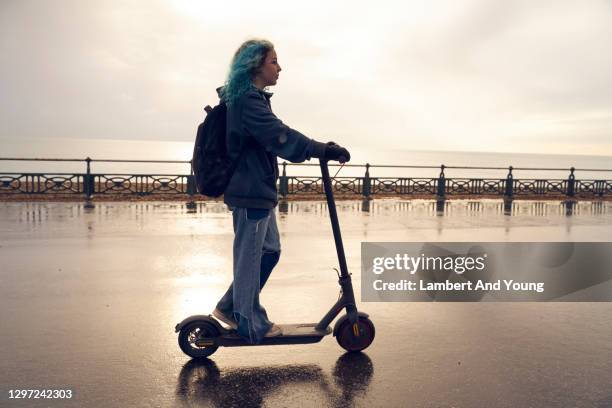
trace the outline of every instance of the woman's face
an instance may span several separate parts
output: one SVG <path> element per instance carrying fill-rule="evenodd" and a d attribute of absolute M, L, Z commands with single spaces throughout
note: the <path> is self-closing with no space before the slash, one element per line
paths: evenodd
<path fill-rule="evenodd" d="M 276 85 L 279 74 L 281 68 L 277 60 L 277 55 L 274 49 L 271 49 L 267 54 L 263 64 L 260 70 L 256 76 L 256 82 L 261 83 L 264 87 Z"/>

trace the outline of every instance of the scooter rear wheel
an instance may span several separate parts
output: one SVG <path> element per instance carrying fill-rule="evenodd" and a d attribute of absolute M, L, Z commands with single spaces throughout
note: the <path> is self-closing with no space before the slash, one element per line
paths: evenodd
<path fill-rule="evenodd" d="M 357 352 L 365 349 L 373 342 L 375 335 L 375 329 L 374 325 L 370 319 L 363 317 L 359 317 L 356 327 L 347 319 L 340 324 L 336 336 L 337 341 L 341 347 L 350 352 Z"/>
<path fill-rule="evenodd" d="M 206 321 L 200 320 L 189 323 L 180 330 L 178 338 L 179 346 L 184 353 L 193 358 L 203 358 L 212 355 L 218 348 L 218 346 L 200 346 L 196 345 L 197 339 L 215 337 L 219 336 L 219 331 L 214 325 Z"/>

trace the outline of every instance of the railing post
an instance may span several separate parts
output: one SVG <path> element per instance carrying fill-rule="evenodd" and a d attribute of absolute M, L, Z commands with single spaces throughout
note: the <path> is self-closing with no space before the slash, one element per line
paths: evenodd
<path fill-rule="evenodd" d="M 88 157 L 85 159 L 86 163 L 86 174 L 84 180 L 84 190 L 86 201 L 84 208 L 93 208 L 95 207 L 91 200 L 93 195 L 94 189 L 94 180 L 91 174 L 91 159 L 92 158 Z"/>
<path fill-rule="evenodd" d="M 363 182 L 363 195 L 367 198 L 369 198 L 371 194 L 371 181 L 369 171 L 370 164 L 366 162 L 366 170 Z"/>
<path fill-rule="evenodd" d="M 595 180 L 597 193 L 601 198 L 603 196 L 606 189 L 605 182 L 606 184 L 605 180 Z"/>
<path fill-rule="evenodd" d="M 190 174 L 187 178 L 187 193 L 193 201 L 193 196 L 194 196 L 196 192 L 195 183 L 192 160 L 189 161 L 190 165 Z"/>
<path fill-rule="evenodd" d="M 287 164 L 284 160 L 282 164 L 283 167 L 282 174 L 280 178 L 280 195 L 284 198 L 286 198 L 288 194 L 288 179 L 286 173 L 286 166 Z"/>
<path fill-rule="evenodd" d="M 445 196 L 445 177 L 444 172 L 445 166 L 443 163 L 441 166 L 441 171 L 438 180 L 438 184 L 437 195 L 439 199 L 443 199 Z"/>
<path fill-rule="evenodd" d="M 196 204 L 194 200 L 194 196 L 196 192 L 195 179 L 193 168 L 193 163 L 190 159 L 190 175 L 187 176 L 187 193 L 190 197 L 190 201 L 186 204 L 186 208 L 193 213 L 196 208 Z"/>
<path fill-rule="evenodd" d="M 509 199 L 512 199 L 513 195 L 513 176 L 512 174 L 513 166 L 509 166 L 509 172 L 506 178 L 505 187 L 505 191 L 504 196 Z"/>
<path fill-rule="evenodd" d="M 575 169 L 576 168 L 572 167 L 570 169 L 570 174 L 568 178 L 567 193 L 568 197 L 573 197 L 575 194 L 575 177 L 574 173 Z"/>

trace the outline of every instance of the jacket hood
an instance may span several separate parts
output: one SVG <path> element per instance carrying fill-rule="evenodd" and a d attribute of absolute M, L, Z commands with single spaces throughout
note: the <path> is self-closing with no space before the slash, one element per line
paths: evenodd
<path fill-rule="evenodd" d="M 225 87 L 226 86 L 221 86 L 217 88 L 216 89 L 217 94 L 221 101 L 222 99 L 223 101 L 223 91 Z"/>
<path fill-rule="evenodd" d="M 252 85 L 251 88 L 253 90 L 260 93 L 265 96 L 268 100 L 273 96 L 273 93 L 267 91 L 261 90 Z M 223 92 L 225 88 L 224 84 L 223 86 L 217 87 L 216 90 L 217 94 L 220 99 L 220 102 L 224 100 L 223 96 Z"/>

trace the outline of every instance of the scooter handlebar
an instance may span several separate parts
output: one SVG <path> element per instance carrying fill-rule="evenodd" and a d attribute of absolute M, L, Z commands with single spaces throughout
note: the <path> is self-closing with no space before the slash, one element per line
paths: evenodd
<path fill-rule="evenodd" d="M 336 160 L 342 164 L 343 164 L 349 161 L 347 159 L 345 156 L 341 156 Z M 330 161 L 337 161 L 335 160 L 328 159 L 322 158 L 320 158 L 319 161 L 322 164 L 328 165 L 326 164 Z"/>

